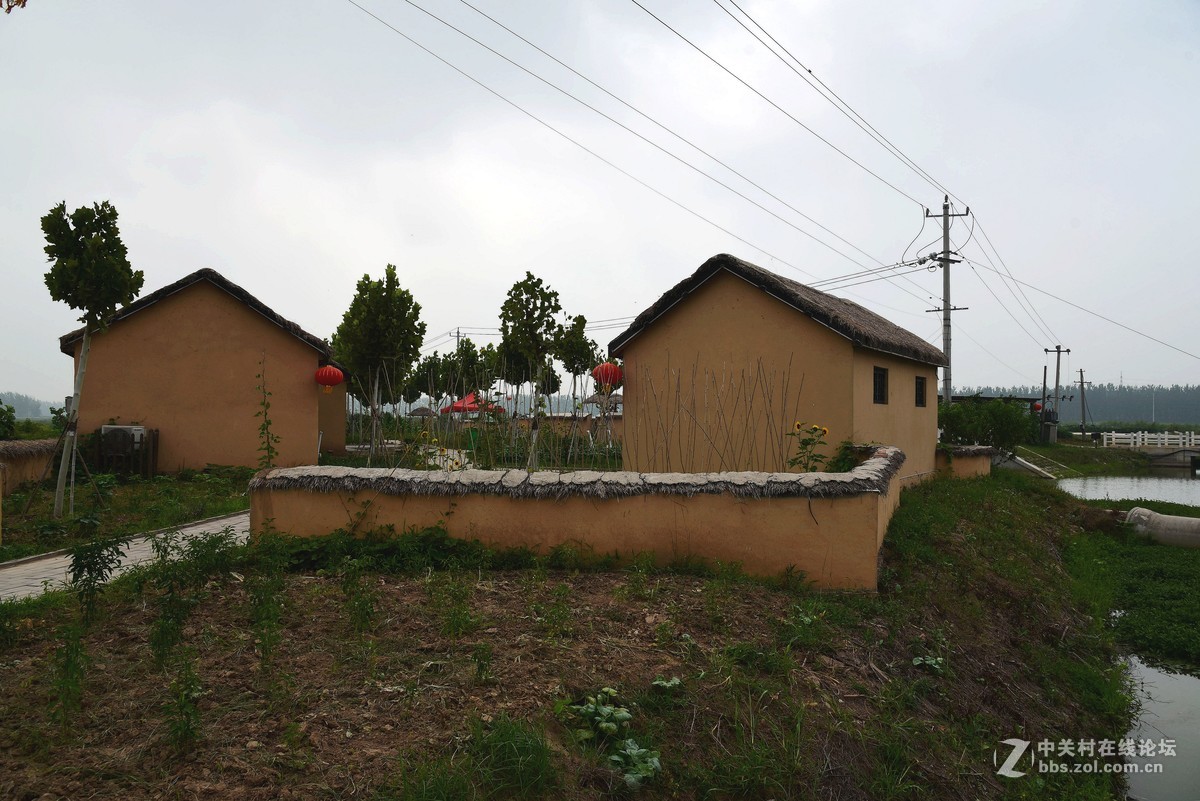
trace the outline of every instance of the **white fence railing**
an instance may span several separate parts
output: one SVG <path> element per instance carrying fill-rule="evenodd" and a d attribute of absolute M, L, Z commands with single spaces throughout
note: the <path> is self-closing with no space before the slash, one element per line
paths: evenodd
<path fill-rule="evenodd" d="M 1106 432 L 1102 434 L 1103 447 L 1170 447 L 1183 448 L 1200 447 L 1200 433 L 1192 432 L 1166 432 L 1160 433 L 1140 432 L 1126 433 Z"/>

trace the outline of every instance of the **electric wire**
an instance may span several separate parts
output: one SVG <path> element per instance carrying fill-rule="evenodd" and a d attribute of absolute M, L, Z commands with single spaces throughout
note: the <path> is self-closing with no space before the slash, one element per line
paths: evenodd
<path fill-rule="evenodd" d="M 948 190 L 872 126 L 857 112 L 823 83 L 784 46 L 734 0 L 728 0 L 731 4 L 805 72 L 800 71 L 761 38 L 718 0 L 712 0 L 716 5 L 786 66 L 836 109 L 888 152 L 898 158 L 902 163 L 934 188 L 946 195 L 951 194 Z M 825 92 L 818 88 L 814 81 L 818 82 Z"/>
<path fill-rule="evenodd" d="M 634 175 L 508 98 L 384 20 L 354 0 L 345 1 L 393 32 L 497 98 L 549 130 L 656 195 L 682 210 L 731 237 L 789 268 L 807 275 L 811 274 L 760 246 L 738 235 L 711 219 L 683 204 Z"/>
<path fill-rule="evenodd" d="M 923 203 L 870 169 L 798 119 L 739 76 L 643 5 L 637 0 L 630 1 L 668 30 L 752 92 L 830 148 L 853 163 L 861 169 L 902 196 L 924 208 Z"/>
<path fill-rule="evenodd" d="M 1019 283 L 1032 290 L 1127 331 L 1194 359 L 1200 361 L 1200 356 L 1145 333 L 1130 326 L 1087 308 L 1027 282 L 1014 278 L 1008 279 Z M 990 270 L 1004 276 L 998 270 L 978 262 L 967 260 L 973 265 L 986 270 Z"/>
<path fill-rule="evenodd" d="M 1028 304 L 1031 316 L 1036 316 L 1044 327 L 1046 332 L 1050 334 L 1050 338 L 1056 341 L 1060 339 L 1054 334 L 1049 325 L 1032 304 L 1032 302 L 1025 293 L 1019 282 L 1017 282 L 1018 289 Z M 1010 279 L 1016 281 L 1015 277 L 992 242 L 986 230 L 980 221 L 979 229 L 983 239 L 992 250 L 1004 269 Z M 987 257 L 987 250 L 981 246 L 980 249 Z M 988 262 L 995 266 L 990 257 L 988 257 Z"/>
<path fill-rule="evenodd" d="M 799 233 L 857 265 L 865 267 L 862 263 L 795 224 L 711 174 L 696 166 L 594 106 L 529 69 L 419 5 L 413 0 L 404 0 L 404 2 L 530 76 L 588 109 L 674 160 L 736 195 Z M 812 273 L 799 270 L 808 276 Z"/>
<path fill-rule="evenodd" d="M 461 3 L 537 51 L 673 137 L 719 165 L 809 222 L 859 253 L 877 263 L 883 262 L 761 185 L 727 163 L 668 126 L 633 105 L 556 57 L 466 0 L 460 0 Z M 678 156 L 670 155 L 678 160 Z"/>

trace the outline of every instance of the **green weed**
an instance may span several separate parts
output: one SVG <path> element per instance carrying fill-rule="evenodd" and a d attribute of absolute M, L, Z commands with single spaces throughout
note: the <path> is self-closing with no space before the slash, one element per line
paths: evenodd
<path fill-rule="evenodd" d="M 478 720 L 473 724 L 471 749 L 477 774 L 491 796 L 502 798 L 534 798 L 542 795 L 558 783 L 558 773 L 553 763 L 551 751 L 545 740 L 544 732 L 529 724 L 512 719 L 503 714 L 487 725 Z"/>

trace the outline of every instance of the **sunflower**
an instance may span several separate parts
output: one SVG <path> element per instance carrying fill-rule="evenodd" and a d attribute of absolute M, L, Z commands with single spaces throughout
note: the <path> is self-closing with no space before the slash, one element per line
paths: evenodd
<path fill-rule="evenodd" d="M 822 436 L 828 436 L 830 430 L 826 427 L 822 427 Z"/>
<path fill-rule="evenodd" d="M 822 428 L 819 424 L 814 424 L 810 427 L 809 431 L 816 432 L 821 430 Z"/>
<path fill-rule="evenodd" d="M 441 455 L 445 455 L 446 453 L 446 449 L 445 447 L 441 447 L 440 449 L 439 447 L 439 454 Z"/>
<path fill-rule="evenodd" d="M 795 433 L 801 433 L 804 429 L 804 423 L 799 421 L 795 421 L 793 429 Z"/>
<path fill-rule="evenodd" d="M 419 437 L 422 439 L 428 439 L 428 432 L 424 430 L 420 432 Z"/>

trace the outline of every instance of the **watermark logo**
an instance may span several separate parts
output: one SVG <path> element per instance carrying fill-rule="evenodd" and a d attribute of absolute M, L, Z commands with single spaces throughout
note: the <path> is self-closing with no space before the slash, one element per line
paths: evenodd
<path fill-rule="evenodd" d="M 1014 769 L 1016 765 L 1031 744 L 1031 742 L 1023 739 L 1010 738 L 1005 740 L 1000 744 L 1011 746 L 1011 751 L 1003 763 L 998 766 L 997 774 L 1011 778 L 1018 778 L 1026 775 L 1026 771 L 1018 771 Z M 993 760 L 994 766 L 998 761 L 999 750 L 993 752 Z"/>
<path fill-rule="evenodd" d="M 1176 741 L 1170 737 L 1158 740 L 1125 738 L 1114 740 L 1079 739 L 1041 740 L 1036 743 L 1018 738 L 1009 738 L 999 744 L 1010 748 L 1002 760 L 1004 749 L 998 748 L 992 753 L 997 775 L 1009 778 L 1021 778 L 1030 772 L 1045 773 L 1163 773 L 1163 763 L 1146 761 L 1141 763 L 1123 761 L 1132 759 L 1145 760 L 1155 757 L 1176 757 Z M 1017 770 L 1018 765 L 1028 755 L 1024 770 Z"/>

